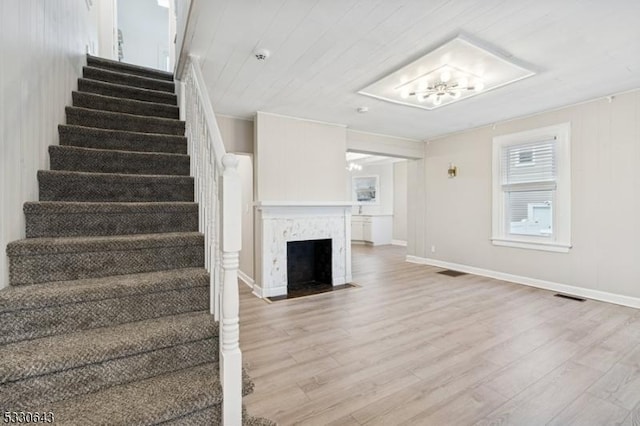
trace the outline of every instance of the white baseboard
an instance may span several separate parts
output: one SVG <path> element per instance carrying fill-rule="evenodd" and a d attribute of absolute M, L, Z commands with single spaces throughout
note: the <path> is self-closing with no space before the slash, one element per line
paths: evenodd
<path fill-rule="evenodd" d="M 254 280 L 241 270 L 238 270 L 238 278 L 248 286 L 252 289 L 254 288 Z"/>
<path fill-rule="evenodd" d="M 262 289 L 259 285 L 255 283 L 254 279 L 250 277 L 245 273 L 239 270 L 238 271 L 238 278 L 243 282 L 252 290 L 252 294 L 259 298 L 264 298 Z"/>
<path fill-rule="evenodd" d="M 403 246 L 407 247 L 407 241 L 403 240 L 397 240 L 393 239 L 391 242 L 392 245 Z"/>
<path fill-rule="evenodd" d="M 349 283 L 351 283 L 353 277 L 349 274 L 350 275 L 346 275 L 338 277 L 334 277 L 332 278 L 333 286 L 341 285 Z"/>
<path fill-rule="evenodd" d="M 253 287 L 253 291 L 252 293 L 257 297 L 262 299 L 264 297 L 262 289 L 258 284 L 254 284 Z"/>
<path fill-rule="evenodd" d="M 640 309 L 640 298 L 633 297 L 579 287 L 522 276 L 505 273 L 461 264 L 454 263 L 433 259 L 407 255 L 406 259 L 408 262 L 455 270 L 468 273 L 529 286 L 590 299 L 621 305 Z"/>
<path fill-rule="evenodd" d="M 282 296 L 287 294 L 287 286 L 274 287 L 266 288 L 261 287 L 258 283 L 254 283 L 253 288 L 253 294 L 261 298 L 273 297 Z"/>

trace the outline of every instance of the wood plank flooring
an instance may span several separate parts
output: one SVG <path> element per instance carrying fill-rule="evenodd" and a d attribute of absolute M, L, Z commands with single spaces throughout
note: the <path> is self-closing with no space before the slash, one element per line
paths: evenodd
<path fill-rule="evenodd" d="M 256 385 L 254 393 L 244 399 L 250 413 L 270 418 L 282 425 L 602 425 L 640 425 L 640 310 L 589 300 L 583 303 L 555 297 L 551 292 L 472 275 L 453 278 L 436 273 L 442 269 L 404 262 L 405 248 L 390 246 L 377 247 L 353 246 L 353 281 L 363 287 L 267 304 L 251 295 L 247 286 L 241 285 L 241 344 L 245 364 Z"/>

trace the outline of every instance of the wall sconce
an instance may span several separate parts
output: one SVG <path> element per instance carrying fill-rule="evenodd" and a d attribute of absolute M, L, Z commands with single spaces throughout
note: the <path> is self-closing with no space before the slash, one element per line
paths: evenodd
<path fill-rule="evenodd" d="M 448 176 L 449 178 L 453 178 L 457 176 L 457 167 L 451 163 L 449 165 L 448 172 Z"/>

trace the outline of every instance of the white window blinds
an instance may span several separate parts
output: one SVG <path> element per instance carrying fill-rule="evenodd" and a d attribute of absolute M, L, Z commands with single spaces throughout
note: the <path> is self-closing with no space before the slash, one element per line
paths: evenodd
<path fill-rule="evenodd" d="M 503 148 L 501 163 L 502 167 L 502 188 L 505 193 L 507 230 L 511 234 L 550 237 L 553 233 L 553 203 L 556 187 L 556 171 L 555 138 L 548 138 L 542 140 L 511 145 Z"/>
<path fill-rule="evenodd" d="M 501 163 L 502 168 L 501 173 L 503 190 L 507 191 L 528 190 L 554 190 L 557 175 L 556 162 L 556 141 L 554 137 L 548 139 L 503 147 Z"/>

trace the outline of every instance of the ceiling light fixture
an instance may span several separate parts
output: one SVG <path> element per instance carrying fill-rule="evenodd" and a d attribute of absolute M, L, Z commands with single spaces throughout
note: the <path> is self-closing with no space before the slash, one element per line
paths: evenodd
<path fill-rule="evenodd" d="M 455 100 L 461 97 L 464 92 L 469 91 L 481 91 L 484 87 L 482 79 L 476 76 L 472 76 L 462 70 L 446 65 L 445 65 L 422 77 L 404 84 L 396 89 L 404 100 L 414 95 L 418 102 L 422 103 L 429 99 L 434 106 L 440 106 L 445 101 Z M 426 77 L 432 77 L 435 73 L 439 78 L 434 80 L 433 84 L 430 85 Z M 475 82 L 472 84 L 468 83 L 471 81 Z"/>
<path fill-rule="evenodd" d="M 362 165 L 353 162 L 349 162 L 346 168 L 346 170 L 350 172 L 353 171 L 361 171 L 362 169 Z"/>
<path fill-rule="evenodd" d="M 490 48 L 486 43 L 472 40 L 464 36 L 458 36 L 423 56 L 361 89 L 358 93 L 390 102 L 423 109 L 431 110 L 478 95 L 532 76 L 536 73 L 512 56 L 507 56 L 495 49 Z"/>

